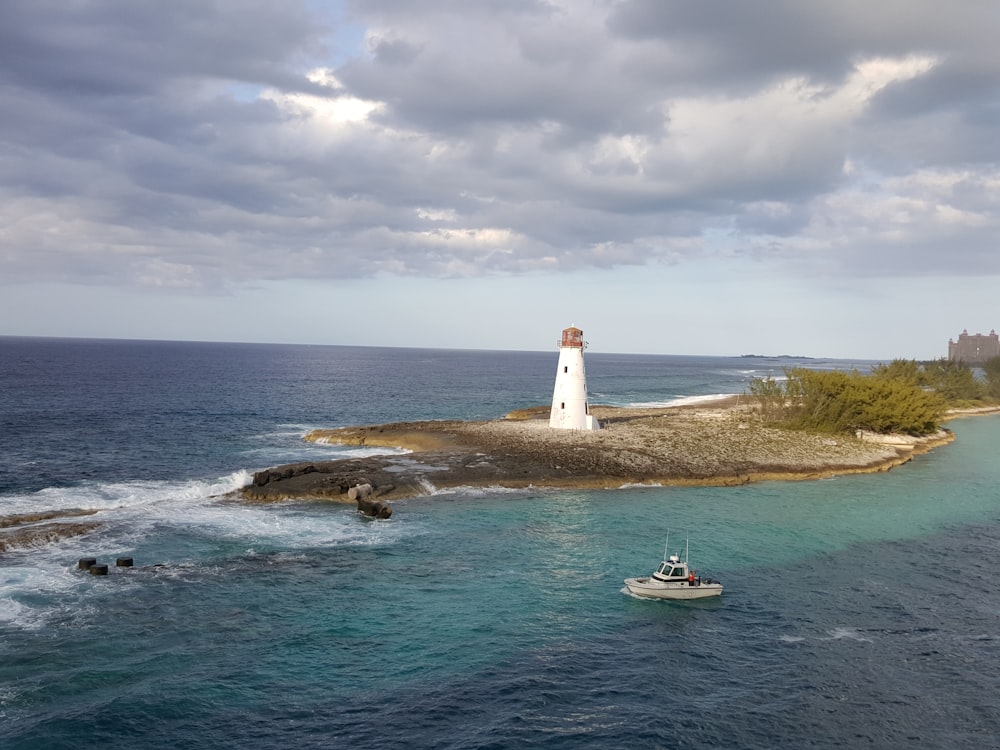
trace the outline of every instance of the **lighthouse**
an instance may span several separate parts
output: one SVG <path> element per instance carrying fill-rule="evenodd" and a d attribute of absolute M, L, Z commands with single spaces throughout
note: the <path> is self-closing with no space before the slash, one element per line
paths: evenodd
<path fill-rule="evenodd" d="M 560 345 L 558 364 L 549 423 L 550 428 L 563 429 L 596 430 L 601 427 L 596 419 L 589 411 L 583 353 L 585 346 L 582 330 L 572 326 L 563 330 Z"/>

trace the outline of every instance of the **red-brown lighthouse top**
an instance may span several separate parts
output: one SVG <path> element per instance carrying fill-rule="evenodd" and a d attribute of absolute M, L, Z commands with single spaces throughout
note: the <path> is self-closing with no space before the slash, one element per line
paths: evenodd
<path fill-rule="evenodd" d="M 571 347 L 584 348 L 583 333 L 581 329 L 572 326 L 563 330 L 562 334 L 561 347 Z"/>

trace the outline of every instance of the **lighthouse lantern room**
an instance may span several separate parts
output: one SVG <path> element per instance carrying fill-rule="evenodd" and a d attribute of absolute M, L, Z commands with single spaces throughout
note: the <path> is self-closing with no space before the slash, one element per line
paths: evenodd
<path fill-rule="evenodd" d="M 589 413 L 583 352 L 586 347 L 581 329 L 572 326 L 563 330 L 562 335 L 549 424 L 550 428 L 598 430 L 600 426 L 595 417 Z"/>

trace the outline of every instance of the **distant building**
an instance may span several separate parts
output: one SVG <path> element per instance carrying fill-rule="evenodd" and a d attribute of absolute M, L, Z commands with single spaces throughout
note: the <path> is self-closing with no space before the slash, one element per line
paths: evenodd
<path fill-rule="evenodd" d="M 962 331 L 957 341 L 950 339 L 948 345 L 948 360 L 960 361 L 970 364 L 981 364 L 994 357 L 1000 356 L 1000 337 L 995 330 L 991 330 L 989 335 L 976 334 L 971 336 L 966 329 Z"/>

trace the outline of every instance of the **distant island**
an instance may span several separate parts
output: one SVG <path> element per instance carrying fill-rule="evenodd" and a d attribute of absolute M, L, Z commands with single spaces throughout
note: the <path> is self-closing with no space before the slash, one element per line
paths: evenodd
<path fill-rule="evenodd" d="M 750 354 L 743 354 L 738 356 L 741 358 L 771 359 L 810 360 L 815 358 L 802 355 L 789 355 L 785 354 L 781 355 L 772 355 Z"/>

